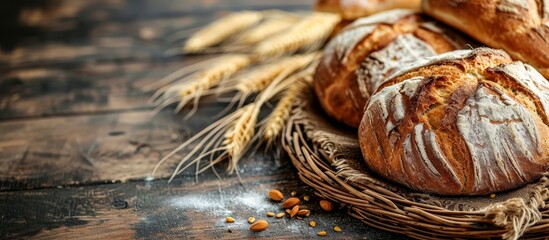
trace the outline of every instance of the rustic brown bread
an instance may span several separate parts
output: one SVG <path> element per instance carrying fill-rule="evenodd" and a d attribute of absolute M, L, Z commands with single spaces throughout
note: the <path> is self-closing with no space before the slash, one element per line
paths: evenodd
<path fill-rule="evenodd" d="M 318 0 L 314 10 L 321 11 L 337 12 L 346 20 L 353 20 L 358 18 L 368 16 L 380 12 L 392 9 L 414 9 L 418 10 L 420 6 L 420 0 Z"/>
<path fill-rule="evenodd" d="M 513 62 L 504 51 L 485 48 L 479 48 L 474 50 L 462 50 L 438 55 L 401 70 L 384 82 L 368 103 L 359 131 L 359 142 L 367 165 L 383 177 L 420 191 L 444 195 L 480 195 L 517 188 L 535 180 L 549 169 L 549 83 L 532 67 L 521 62 Z"/>
<path fill-rule="evenodd" d="M 490 47 L 502 49 L 509 53 L 514 59 L 523 61 L 533 66 L 547 78 L 549 78 L 549 0 L 424 0 L 421 5 L 425 12 L 437 19 L 466 33 L 474 38 Z"/>
<path fill-rule="evenodd" d="M 357 20 L 347 27 L 330 41 L 325 48 L 323 56 L 314 76 L 314 85 L 317 96 L 322 106 L 329 115 L 339 121 L 353 127 L 358 128 L 367 101 L 370 95 L 384 79 L 390 75 L 399 67 L 415 61 L 421 58 L 466 47 L 467 43 L 460 36 L 441 26 L 412 10 L 392 10 Z"/>

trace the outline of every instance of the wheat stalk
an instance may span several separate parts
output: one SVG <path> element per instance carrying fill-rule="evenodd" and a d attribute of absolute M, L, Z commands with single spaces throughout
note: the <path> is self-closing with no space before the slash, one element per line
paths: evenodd
<path fill-rule="evenodd" d="M 239 82 L 235 87 L 239 92 L 245 93 L 249 94 L 259 92 L 265 89 L 281 72 L 286 71 L 291 74 L 297 71 L 307 65 L 312 61 L 316 54 L 307 54 L 305 55 L 296 55 L 285 58 L 267 65 L 263 68 L 260 68 L 252 72 L 241 80 Z"/>
<path fill-rule="evenodd" d="M 224 149 L 219 147 L 220 143 L 216 140 L 220 139 L 220 134 L 226 131 L 232 122 L 240 117 L 243 111 L 237 111 L 213 123 L 183 143 L 160 160 L 155 167 L 152 173 L 153 177 L 158 168 L 158 167 L 168 160 L 177 153 L 199 139 L 202 139 L 197 145 L 180 160 L 169 181 L 173 180 L 176 175 L 182 172 L 193 164 L 197 163 L 197 168 L 199 168 L 200 160 L 206 156 L 212 154 L 216 151 L 223 151 Z M 206 147 L 197 157 L 196 155 L 199 149 L 206 145 L 209 146 L 214 145 L 213 149 L 206 151 Z M 224 156 L 223 154 L 217 158 L 222 160 Z M 217 160 L 210 164 L 212 165 L 219 161 Z M 194 156 L 194 160 L 188 161 Z"/>
<path fill-rule="evenodd" d="M 257 23 L 262 19 L 263 15 L 261 12 L 247 11 L 243 11 L 241 12 L 233 13 L 228 16 L 214 22 L 202 29 L 187 40 L 183 48 L 184 51 L 189 52 L 199 52 L 204 50 L 219 43 L 238 32 L 239 32 Z"/>
<path fill-rule="evenodd" d="M 175 81 L 179 80 L 188 75 L 194 72 L 202 70 L 206 67 L 223 61 L 223 59 L 227 59 L 226 55 L 222 57 L 199 61 L 199 62 L 186 66 L 175 71 L 159 80 L 149 83 L 140 88 L 145 91 L 150 91 L 158 89 L 157 94 L 161 93 L 162 88 L 166 86 Z M 155 99 L 155 94 L 151 98 Z"/>
<path fill-rule="evenodd" d="M 192 150 L 187 153 L 179 162 L 172 175 L 169 180 L 170 182 L 176 176 L 194 164 L 198 165 L 197 166 L 196 174 L 203 172 L 223 160 L 228 158 L 231 162 L 227 170 L 230 174 L 237 169 L 237 162 L 246 151 L 249 144 L 250 138 L 254 135 L 256 122 L 260 107 L 257 103 L 252 103 L 221 119 L 210 125 L 183 143 L 160 160 L 155 167 L 152 173 L 153 177 L 158 167 L 175 155 L 175 154 L 199 139 L 201 139 Z M 207 156 L 213 157 L 218 152 L 220 153 L 215 160 L 210 159 L 210 164 L 200 169 L 200 161 Z M 202 149 L 200 153 L 197 152 Z"/>
<path fill-rule="evenodd" d="M 309 53 L 311 54 L 289 56 L 281 59 L 277 59 L 271 62 L 255 68 L 242 76 L 237 76 L 227 81 L 225 81 L 218 87 L 216 92 L 220 95 L 225 93 L 236 92 L 230 101 L 230 104 L 222 111 L 215 116 L 221 116 L 228 112 L 236 105 L 240 108 L 246 99 L 252 95 L 263 91 L 266 87 L 283 73 L 290 75 L 300 70 L 311 63 L 318 55 L 318 53 Z"/>
<path fill-rule="evenodd" d="M 255 128 L 257 124 L 257 119 L 262 105 L 276 95 L 287 88 L 288 84 L 287 80 L 292 79 L 291 74 L 295 72 L 295 69 L 288 68 L 281 72 L 258 96 L 254 102 L 238 110 L 239 116 L 230 126 L 224 135 L 223 148 L 229 157 L 230 163 L 227 170 L 230 174 L 236 170 L 238 162 L 251 146 L 255 132 Z M 317 55 L 312 54 L 307 58 L 309 64 Z"/>
<path fill-rule="evenodd" d="M 215 64 L 210 68 L 202 71 L 192 76 L 194 80 L 190 81 L 187 79 L 179 80 L 183 82 L 172 84 L 160 90 L 155 95 L 155 99 L 154 103 L 161 108 L 175 102 L 179 102 L 176 112 L 177 111 L 181 110 L 185 105 L 194 100 L 195 107 L 199 98 L 209 93 L 208 90 L 215 86 L 217 86 L 222 80 L 232 76 L 241 70 L 252 64 L 254 60 L 247 55 L 232 55 L 230 56 L 222 57 L 219 62 Z M 196 108 L 195 108 L 189 113 L 190 117 Z"/>
<path fill-rule="evenodd" d="M 248 45 L 255 44 L 266 39 L 271 36 L 284 30 L 289 28 L 297 22 L 298 18 L 289 16 L 279 16 L 268 19 L 251 29 L 243 33 L 235 42 L 235 44 L 242 45 Z"/>
<path fill-rule="evenodd" d="M 246 151 L 253 136 L 255 132 L 255 129 L 260 108 L 259 109 L 259 104 L 253 103 L 241 109 L 242 113 L 238 119 L 232 124 L 226 132 L 224 136 L 223 144 L 226 151 L 229 155 L 230 162 L 229 167 L 227 170 L 231 174 L 236 168 L 238 161 Z"/>
<path fill-rule="evenodd" d="M 195 81 L 185 81 L 182 83 L 177 82 L 161 89 L 152 97 L 156 99 L 157 110 L 174 103 L 179 102 L 176 111 L 180 110 L 192 100 L 195 107 L 189 112 L 188 116 L 192 115 L 196 109 L 199 98 L 212 92 L 208 91 L 213 87 L 218 85 L 223 80 L 233 75 L 252 64 L 274 58 L 278 56 L 294 52 L 299 50 L 314 49 L 324 42 L 340 19 L 337 14 L 323 13 L 314 13 L 302 20 L 288 31 L 277 35 L 260 43 L 254 50 L 254 55 L 236 55 L 224 57 L 225 61 L 220 63 L 209 69 L 195 74 Z M 224 19 L 224 23 L 218 22 L 212 24 L 201 31 L 191 38 L 188 42 L 191 46 L 196 39 L 207 38 L 211 40 L 222 36 L 226 37 L 234 33 L 235 26 L 227 25 L 232 22 L 240 29 L 247 27 L 237 23 L 244 20 L 249 21 L 256 19 L 260 19 L 264 14 L 256 12 L 243 12 L 236 13 Z M 253 78 L 255 82 L 247 85 L 241 84 L 237 86 L 237 90 L 242 92 L 241 101 L 247 97 L 252 92 L 257 92 L 268 85 L 273 76 L 277 76 L 281 68 L 281 65 L 276 65 L 264 72 L 272 74 Z M 253 15 L 261 15 L 254 17 L 249 17 Z M 229 33 L 230 28 L 232 32 Z"/>
<path fill-rule="evenodd" d="M 288 59 L 282 59 L 256 68 L 252 70 L 248 73 L 243 76 L 234 79 L 234 86 L 228 86 L 233 89 L 244 95 L 249 95 L 260 91 L 264 89 L 269 84 L 285 69 Z"/>
<path fill-rule="evenodd" d="M 289 74 L 293 74 L 311 63 L 317 54 L 313 52 L 312 54 L 298 55 L 291 56 L 278 60 L 255 69 L 242 77 L 232 80 L 235 82 L 234 86 L 227 86 L 227 88 L 237 90 L 241 98 L 242 101 L 252 94 L 260 92 L 266 88 L 275 79 L 283 72 Z"/>
<path fill-rule="evenodd" d="M 178 152 L 195 141 L 199 141 L 197 145 L 185 156 L 181 159 L 170 179 L 183 171 L 193 164 L 197 165 L 196 172 L 197 174 L 228 158 L 230 162 L 227 172 L 231 173 L 236 171 L 238 167 L 237 163 L 249 149 L 252 144 L 259 136 L 263 136 L 263 140 L 271 142 L 277 137 L 290 114 L 291 106 L 300 90 L 310 78 L 313 66 L 312 62 L 318 57 L 317 53 L 287 57 L 281 60 L 266 64 L 262 68 L 255 69 L 242 78 L 234 78 L 229 82 L 223 80 L 231 77 L 251 65 L 273 59 L 302 50 L 306 51 L 318 48 L 330 34 L 340 19 L 337 14 L 321 13 L 313 13 L 294 26 L 259 43 L 252 51 L 252 55 L 232 55 L 223 57 L 221 61 L 209 69 L 195 73 L 191 82 L 186 77 L 160 90 L 156 103 L 161 106 L 174 102 L 180 102 L 177 111 L 194 99 L 195 107 L 200 97 L 214 92 L 212 88 L 218 86 L 217 90 L 223 90 L 232 89 L 246 97 L 253 93 L 260 92 L 254 102 L 226 116 L 212 124 L 185 142 L 162 159 L 157 166 L 168 160 Z M 227 28 L 229 20 L 237 22 L 236 17 L 225 21 L 225 25 L 220 23 L 213 24 L 197 34 L 187 43 L 191 50 L 203 49 L 209 44 L 216 41 L 220 42 L 219 36 L 226 38 L 235 33 L 234 29 L 228 30 L 220 30 L 223 25 Z M 287 90 L 270 116 L 260 123 L 260 134 L 255 134 L 261 107 L 270 99 Z M 192 40 L 207 37 L 215 36 L 200 47 Z M 206 156 L 210 156 L 210 162 L 205 168 L 200 168 L 200 160 Z M 301 72 L 295 73 L 306 66 L 310 66 Z M 253 24 L 244 27 L 238 26 L 241 30 Z M 173 77 L 164 81 L 173 81 Z M 218 28 L 218 32 L 212 31 Z"/>
<path fill-rule="evenodd" d="M 254 50 L 254 54 L 259 58 L 270 58 L 286 54 L 293 53 L 300 50 L 312 50 L 316 49 L 327 39 L 341 19 L 338 14 L 317 12 L 307 16 L 290 29 L 265 40 L 259 43 Z"/>
<path fill-rule="evenodd" d="M 313 72 L 310 71 L 296 79 L 294 84 L 291 85 L 283 94 L 276 106 L 265 120 L 260 132 L 263 138 L 267 143 L 268 146 L 271 146 L 272 144 L 278 137 L 290 116 L 293 104 L 299 99 L 299 94 L 303 91 L 301 90 L 311 85 Z"/>
<path fill-rule="evenodd" d="M 262 105 L 274 96 L 284 90 L 292 83 L 289 71 L 285 70 L 277 76 L 268 87 L 257 96 L 256 101 L 222 118 L 201 131 L 168 154 L 158 163 L 153 172 L 153 175 L 160 165 L 168 160 L 178 152 L 192 143 L 201 139 L 193 149 L 182 158 L 171 176 L 170 181 L 178 174 L 182 172 L 193 164 L 197 165 L 196 175 L 212 167 L 221 161 L 229 159 L 230 163 L 227 172 L 232 173 L 238 169 L 237 163 L 247 151 L 253 142 L 258 116 Z M 215 153 L 218 154 L 215 160 L 211 159 L 207 166 L 200 168 L 200 160 L 207 156 L 213 157 Z M 197 152 L 202 148 L 202 152 Z"/>

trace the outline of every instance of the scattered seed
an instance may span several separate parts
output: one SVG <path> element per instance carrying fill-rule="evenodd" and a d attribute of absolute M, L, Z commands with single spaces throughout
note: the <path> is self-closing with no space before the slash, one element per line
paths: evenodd
<path fill-rule="evenodd" d="M 309 224 L 310 227 L 315 227 L 316 226 L 316 222 L 314 221 L 310 221 Z"/>
<path fill-rule="evenodd" d="M 280 190 L 272 189 L 274 190 L 270 190 L 268 194 L 271 200 L 279 202 L 280 201 L 282 201 L 284 197 L 282 192 L 278 191 Z"/>
<path fill-rule="evenodd" d="M 307 195 L 306 194 L 303 198 L 304 201 L 309 201 L 310 199 L 311 198 Z"/>
<path fill-rule="evenodd" d="M 333 230 L 336 232 L 340 232 L 343 230 L 338 226 L 334 226 Z"/>
<path fill-rule="evenodd" d="M 284 211 L 288 214 L 291 214 L 291 209 L 287 209 Z"/>
<path fill-rule="evenodd" d="M 319 202 L 320 206 L 324 211 L 329 212 L 333 210 L 333 206 L 332 202 L 331 202 L 327 200 L 322 200 Z"/>
<path fill-rule="evenodd" d="M 327 232 L 325 231 L 321 231 L 316 234 L 319 236 L 326 236 L 327 234 Z"/>
<path fill-rule="evenodd" d="M 266 230 L 267 229 L 269 225 L 267 221 L 265 220 L 258 220 L 258 221 L 254 223 L 250 226 L 250 230 L 255 232 L 262 231 Z"/>
<path fill-rule="evenodd" d="M 269 217 L 271 217 L 275 216 L 275 213 L 274 212 L 268 212 L 265 214 Z"/>
<path fill-rule="evenodd" d="M 291 216 L 292 218 L 296 216 L 299 211 L 299 205 L 295 205 L 292 209 L 290 214 L 290 218 Z"/>
<path fill-rule="evenodd" d="M 303 217 L 303 216 L 307 216 L 310 215 L 310 211 L 305 209 L 302 209 L 298 211 L 297 215 Z"/>
<path fill-rule="evenodd" d="M 294 206 L 299 204 L 300 202 L 301 201 L 297 198 L 295 197 L 291 197 L 289 198 L 285 201 L 283 202 L 282 207 L 282 208 L 286 209 L 294 207 Z"/>
<path fill-rule="evenodd" d="M 255 222 L 255 218 L 254 217 L 250 217 L 246 220 L 250 223 L 254 223 Z"/>
<path fill-rule="evenodd" d="M 303 218 L 299 216 L 296 216 L 296 219 L 301 220 L 303 220 Z"/>
<path fill-rule="evenodd" d="M 226 217 L 226 222 L 228 223 L 232 223 L 236 220 L 234 218 L 230 217 Z"/>
<path fill-rule="evenodd" d="M 280 218 L 284 217 L 285 213 L 283 212 L 279 213 L 275 216 L 278 218 Z"/>
<path fill-rule="evenodd" d="M 491 195 L 490 193 L 490 198 L 495 198 L 496 196 L 496 194 L 492 193 Z"/>
<path fill-rule="evenodd" d="M 293 191 L 289 194 L 293 197 L 296 196 L 297 193 L 294 191 Z"/>

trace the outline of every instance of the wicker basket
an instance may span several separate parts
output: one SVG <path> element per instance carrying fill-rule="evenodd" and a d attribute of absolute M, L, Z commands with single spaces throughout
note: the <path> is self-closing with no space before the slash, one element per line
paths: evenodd
<path fill-rule="evenodd" d="M 345 128 L 340 129 L 319 111 L 319 105 L 313 98 L 309 87 L 302 92 L 300 103 L 295 104 L 292 117 L 286 127 L 282 141 L 284 147 L 298 171 L 301 180 L 316 190 L 317 195 L 348 207 L 350 215 L 361 220 L 366 225 L 391 232 L 401 233 L 419 239 L 464 238 L 545 239 L 549 238 L 549 210 L 545 206 L 548 197 L 547 188 L 549 181 L 546 174 L 540 181 L 508 194 L 499 194 L 495 199 L 487 196 L 460 198 L 433 196 L 412 191 L 386 182 L 382 179 L 368 172 L 360 155 L 352 159 L 352 154 L 340 154 L 349 150 L 322 140 L 331 134 L 340 141 L 356 142 L 356 132 Z M 318 136 L 319 128 L 327 128 L 337 129 L 329 134 Z M 469 207 L 476 204 L 484 207 Z M 522 198 L 516 198 L 516 194 L 521 194 Z"/>

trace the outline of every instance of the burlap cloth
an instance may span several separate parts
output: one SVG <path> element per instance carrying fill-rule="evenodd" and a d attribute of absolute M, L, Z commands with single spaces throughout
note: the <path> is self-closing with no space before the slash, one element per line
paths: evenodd
<path fill-rule="evenodd" d="M 350 207 L 350 214 L 363 220 L 366 224 L 390 231 L 404 233 L 416 238 L 493 238 L 516 239 L 520 237 L 535 239 L 549 238 L 549 210 L 545 207 L 549 196 L 549 173 L 536 182 L 510 192 L 499 193 L 493 198 L 489 196 L 467 197 L 453 197 L 437 196 L 414 191 L 389 182 L 369 171 L 364 162 L 357 140 L 357 130 L 348 128 L 342 124 L 333 121 L 323 113 L 310 88 L 304 88 L 300 96 L 300 101 L 295 103 L 294 109 L 283 138 L 283 145 L 299 172 L 301 179 L 316 189 L 321 195 Z"/>

